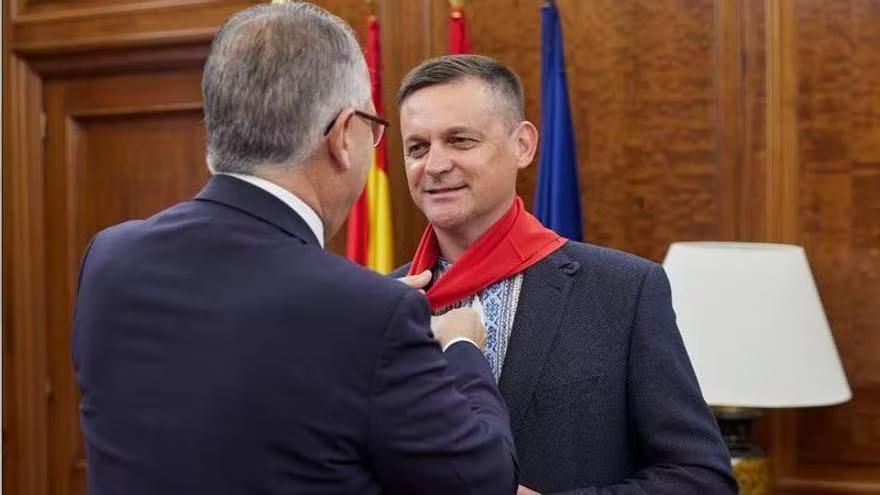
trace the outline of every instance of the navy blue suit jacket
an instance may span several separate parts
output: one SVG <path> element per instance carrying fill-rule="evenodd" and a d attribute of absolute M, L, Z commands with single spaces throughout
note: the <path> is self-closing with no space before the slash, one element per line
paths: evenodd
<path fill-rule="evenodd" d="M 661 266 L 635 256 L 582 243 L 571 242 L 524 272 L 523 283 L 499 386 L 509 408 L 519 462 L 521 483 L 542 493 L 621 495 L 729 494 L 737 492 L 728 454 L 711 411 L 706 405 L 676 325 L 668 281 Z"/>
<path fill-rule="evenodd" d="M 513 493 L 517 484 L 508 416 L 482 352 L 469 343 L 456 343 L 443 353 L 429 335 L 429 310 L 424 296 L 398 282 L 363 269 L 322 250 L 304 221 L 282 202 L 258 188 L 232 177 L 216 176 L 194 200 L 173 207 L 146 220 L 129 222 L 104 230 L 94 238 L 83 261 L 73 337 L 73 357 L 81 394 L 81 423 L 87 449 L 89 491 L 92 495 L 293 494 Z"/>

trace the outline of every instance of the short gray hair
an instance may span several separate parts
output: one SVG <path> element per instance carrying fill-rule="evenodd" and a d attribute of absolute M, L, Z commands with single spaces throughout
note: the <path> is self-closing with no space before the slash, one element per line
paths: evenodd
<path fill-rule="evenodd" d="M 522 84 L 516 73 L 499 61 L 487 56 L 467 54 L 468 55 L 449 55 L 428 59 L 412 70 L 404 77 L 397 95 L 397 102 L 399 106 L 410 96 L 418 90 L 437 85 L 452 83 L 468 78 L 475 78 L 483 81 L 495 92 L 508 112 L 509 119 L 515 124 L 524 119 L 524 96 Z"/>
<path fill-rule="evenodd" d="M 204 70 L 202 87 L 207 135 L 207 161 L 210 171 L 253 174 L 261 167 L 285 167 L 299 163 L 313 153 L 323 137 L 323 130 L 344 107 L 361 107 L 370 99 L 370 85 L 364 57 L 354 32 L 343 20 L 314 5 L 298 3 L 259 5 L 240 12 L 229 19 L 216 34 Z"/>

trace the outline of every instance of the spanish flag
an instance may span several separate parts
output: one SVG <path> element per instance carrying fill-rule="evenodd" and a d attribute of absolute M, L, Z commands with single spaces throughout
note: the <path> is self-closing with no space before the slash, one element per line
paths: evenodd
<path fill-rule="evenodd" d="M 389 182 L 387 168 L 387 154 L 385 138 L 374 151 L 372 165 L 369 172 L 366 188 L 353 207 L 348 219 L 346 253 L 350 260 L 383 274 L 391 272 L 394 268 Z M 379 35 L 379 25 L 376 17 L 374 13 L 368 18 L 367 31 L 366 59 L 371 79 L 373 101 L 378 114 L 383 116 L 383 108 L 380 71 L 381 67 L 381 57 Z"/>
<path fill-rule="evenodd" d="M 470 53 L 469 40 L 467 36 L 463 6 L 464 0 L 450 0 L 451 9 L 448 24 L 448 34 L 449 54 L 455 55 L 458 54 L 466 54 Z"/>

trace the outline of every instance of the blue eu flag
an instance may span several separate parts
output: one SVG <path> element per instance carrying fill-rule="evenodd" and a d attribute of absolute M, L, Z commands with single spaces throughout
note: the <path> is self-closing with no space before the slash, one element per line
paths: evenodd
<path fill-rule="evenodd" d="M 568 97 L 563 45 L 558 13 L 555 2 L 546 2 L 542 8 L 542 99 L 541 103 L 542 121 L 542 137 L 540 155 L 538 183 L 534 203 L 535 216 L 546 226 L 562 236 L 572 240 L 581 241 L 583 236 L 575 142 Z"/>

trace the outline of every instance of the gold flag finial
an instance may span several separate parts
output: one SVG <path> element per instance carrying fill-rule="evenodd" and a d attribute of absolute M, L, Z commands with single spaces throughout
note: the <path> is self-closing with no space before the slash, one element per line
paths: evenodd
<path fill-rule="evenodd" d="M 462 9 L 464 4 L 464 0 L 450 0 L 449 2 L 451 7 L 457 9 Z"/>

